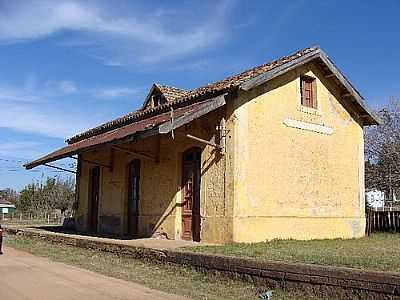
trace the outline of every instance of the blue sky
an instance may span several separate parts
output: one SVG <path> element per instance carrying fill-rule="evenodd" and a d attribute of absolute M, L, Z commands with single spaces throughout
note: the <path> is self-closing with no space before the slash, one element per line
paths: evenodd
<path fill-rule="evenodd" d="M 136 109 L 140 106 L 152 83 L 157 82 L 189 89 L 212 82 L 254 66 L 318 43 L 360 91 L 369 104 L 374 107 L 384 105 L 391 96 L 400 97 L 399 75 L 400 63 L 400 1 L 315 1 L 311 0 L 275 1 L 241 1 L 237 0 L 191 1 L 31 1 L 0 1 L 0 188 L 10 187 L 20 189 L 26 184 L 43 176 L 62 176 L 62 174 L 42 167 L 32 171 L 23 171 L 21 164 L 64 145 L 64 139 L 86 129 Z M 71 161 L 57 163 L 67 168 Z"/>

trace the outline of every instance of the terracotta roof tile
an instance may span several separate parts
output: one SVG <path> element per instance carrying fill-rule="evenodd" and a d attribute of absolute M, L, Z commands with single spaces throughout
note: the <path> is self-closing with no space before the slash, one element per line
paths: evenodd
<path fill-rule="evenodd" d="M 236 88 L 241 84 L 246 81 L 300 57 L 318 49 L 318 47 L 310 47 L 297 52 L 288 56 L 283 57 L 279 59 L 253 68 L 236 75 L 228 77 L 224 79 L 190 91 L 186 91 L 181 89 L 166 86 L 158 85 L 161 88 L 170 96 L 171 101 L 159 106 L 145 110 L 141 109 L 114 120 L 106 123 L 70 138 L 67 142 L 72 144 L 95 135 L 120 127 L 133 122 L 165 112 L 171 107 L 172 107 L 186 103 L 191 103 L 196 99 L 203 99 L 207 96 L 212 96 L 217 94 L 221 94 L 228 90 Z"/>
<path fill-rule="evenodd" d="M 189 91 L 182 89 L 170 86 L 163 85 L 156 83 L 158 84 L 155 84 L 166 98 L 168 102 L 170 102 L 182 97 L 183 97 L 190 92 Z"/>

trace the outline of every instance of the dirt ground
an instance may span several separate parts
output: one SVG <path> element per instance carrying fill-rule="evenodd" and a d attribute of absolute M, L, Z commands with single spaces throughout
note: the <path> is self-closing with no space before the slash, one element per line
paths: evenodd
<path fill-rule="evenodd" d="M 4 255 L 0 256 L 0 276 L 1 280 L 0 289 L 0 299 L 17 300 L 37 300 L 45 299 L 70 300 L 77 299 L 81 300 L 88 299 L 132 299 L 136 300 L 147 299 L 159 300 L 186 299 L 188 298 L 181 297 L 150 289 L 141 285 L 105 276 L 89 271 L 81 269 L 61 263 L 53 262 L 48 259 L 39 257 L 7 247 Z"/>

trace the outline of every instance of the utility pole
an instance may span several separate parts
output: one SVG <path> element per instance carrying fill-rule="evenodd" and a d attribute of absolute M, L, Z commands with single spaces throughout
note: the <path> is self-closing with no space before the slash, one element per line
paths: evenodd
<path fill-rule="evenodd" d="M 392 182 L 392 168 L 390 164 L 389 166 L 389 201 L 391 202 L 393 201 L 393 197 Z"/>

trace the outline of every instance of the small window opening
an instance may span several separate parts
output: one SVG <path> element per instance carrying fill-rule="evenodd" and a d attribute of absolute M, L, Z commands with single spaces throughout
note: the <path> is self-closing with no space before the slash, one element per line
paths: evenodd
<path fill-rule="evenodd" d="M 301 97 L 301 105 L 315 109 L 317 109 L 317 94 L 316 83 L 316 79 L 312 77 L 304 75 L 300 77 Z"/>
<path fill-rule="evenodd" d="M 161 95 L 154 95 L 153 98 L 153 107 L 156 107 L 160 105 L 161 103 Z"/>
<path fill-rule="evenodd" d="M 153 95 L 152 97 L 153 107 L 156 107 L 165 103 L 166 101 L 164 96 L 160 94 L 156 94 L 158 95 Z"/>

